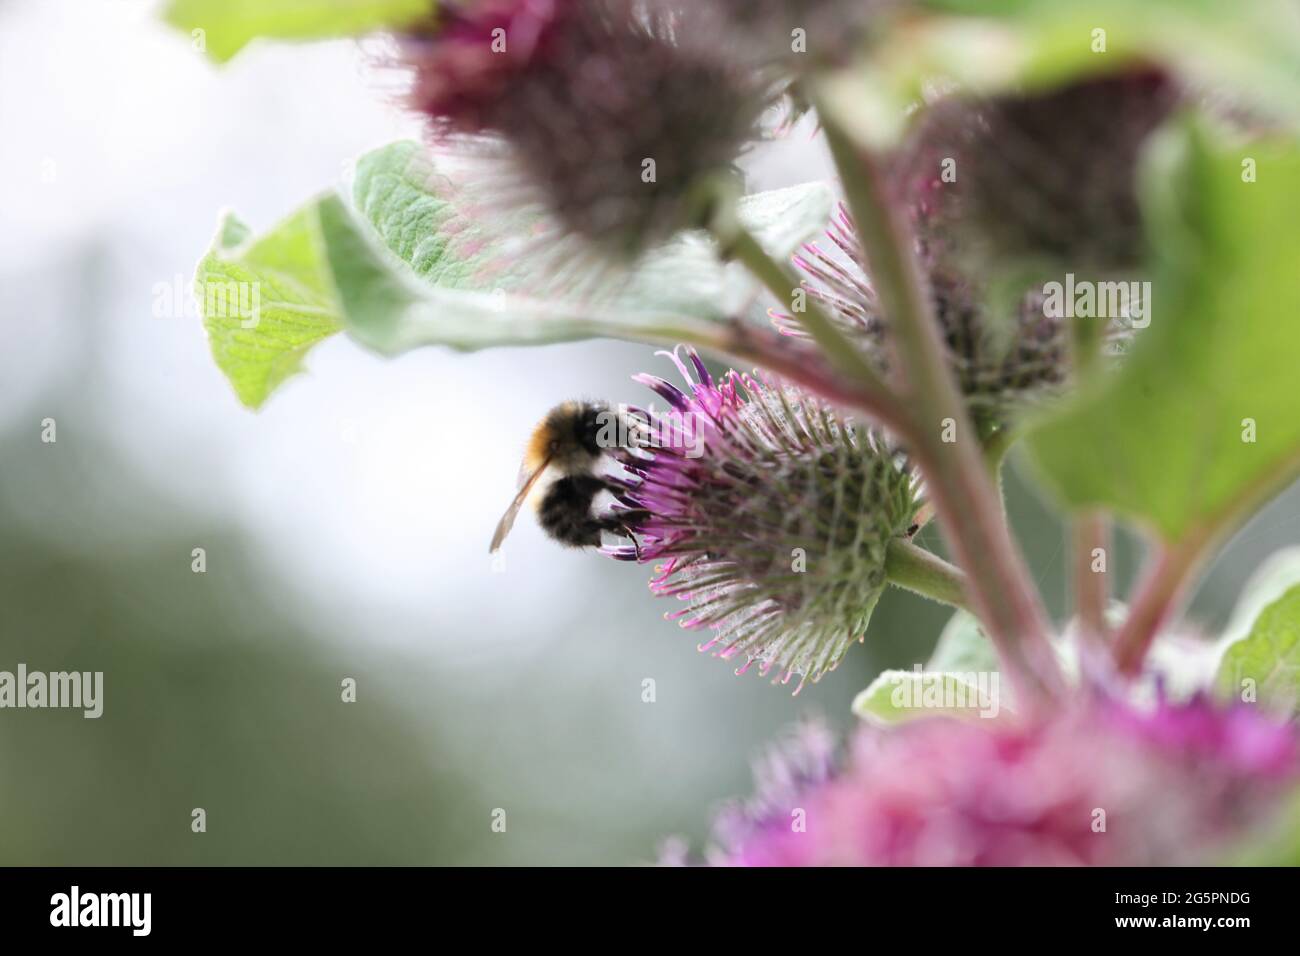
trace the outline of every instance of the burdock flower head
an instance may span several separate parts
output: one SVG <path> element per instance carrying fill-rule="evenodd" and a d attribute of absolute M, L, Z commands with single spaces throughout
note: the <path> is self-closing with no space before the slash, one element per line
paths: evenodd
<path fill-rule="evenodd" d="M 900 151 L 895 164 L 895 189 L 908 208 L 925 260 L 959 260 L 974 267 L 1025 263 L 1052 268 L 1064 266 L 1081 272 L 1127 270 L 1141 265 L 1146 251 L 1137 184 L 1140 155 L 1149 138 L 1171 113 L 1181 97 L 1177 84 L 1160 69 L 1144 69 L 1083 81 L 1044 93 L 1016 94 L 980 99 L 954 93 L 925 110 Z"/>
<path fill-rule="evenodd" d="M 436 136 L 484 137 L 505 143 L 515 189 L 542 206 L 566 234 L 578 236 L 602 254 L 629 256 L 702 219 L 709 201 L 701 195 L 716 178 L 735 174 L 734 161 L 759 134 L 760 116 L 773 99 L 767 81 L 715 54 L 697 24 L 696 4 L 664 0 L 463 0 L 445 3 L 429 26 L 398 38 L 400 57 L 411 75 L 409 105 L 428 117 Z"/>
<path fill-rule="evenodd" d="M 1015 305 L 1009 329 L 989 316 L 991 306 L 981 283 L 947 261 L 926 255 L 923 260 L 933 308 L 946 346 L 949 365 L 976 422 L 992 425 L 1005 424 L 1025 404 L 1055 391 L 1066 379 L 1068 330 L 1063 320 L 1045 313 L 1042 293 L 1027 292 Z M 808 295 L 823 304 L 831 317 L 873 358 L 883 375 L 889 372 L 887 330 L 851 218 L 843 206 L 827 231 L 829 249 L 816 242 L 808 243 L 794 261 L 804 275 L 802 284 Z M 798 313 L 773 311 L 773 322 L 784 334 L 805 337 Z"/>
<path fill-rule="evenodd" d="M 638 377 L 668 403 L 668 411 L 655 414 L 633 409 L 651 437 L 648 446 L 623 453 L 621 461 L 634 477 L 623 500 L 639 544 L 609 550 L 616 557 L 659 563 L 650 587 L 659 594 L 678 598 L 685 606 L 668 616 L 684 627 L 712 632 L 700 648 L 741 662 L 738 674 L 756 664 L 760 673 L 788 683 L 794 676 L 815 681 L 838 664 L 851 643 L 862 638 L 873 609 L 885 586 L 885 555 L 890 541 L 909 532 L 918 504 L 914 477 L 905 464 L 873 432 L 840 416 L 816 398 L 772 379 L 759 379 L 733 372 L 716 381 L 694 352 L 671 356 L 689 386 L 687 392 L 653 375 Z"/>
<path fill-rule="evenodd" d="M 1200 698 L 1185 704 L 1162 702 L 1154 712 L 1138 711 L 1117 701 L 1096 701 L 1038 724 L 933 717 L 888 730 L 862 728 L 845 757 L 836 759 L 821 734 L 802 732 L 760 768 L 758 797 L 720 813 L 708 861 L 722 865 L 1175 865 L 1206 862 L 1268 822 L 1300 772 L 1295 730 L 1243 705 L 1227 710 Z"/>
<path fill-rule="evenodd" d="M 1139 155 L 1145 142 L 1177 103 L 1177 88 L 1165 74 L 1152 69 L 1081 82 L 1049 93 L 977 99 L 954 93 L 924 110 L 890 164 L 892 196 L 908 224 L 955 377 L 977 423 L 1006 424 L 1023 405 L 1059 389 L 1067 381 L 1069 354 L 1069 321 L 1047 307 L 1043 283 L 1015 284 L 1016 275 L 1062 277 L 1067 270 L 1089 277 L 1136 269 L 1143 260 L 1144 240 L 1136 184 Z M 888 333 L 852 221 L 843 209 L 828 230 L 829 245 L 810 243 L 795 261 L 806 276 L 804 287 L 888 372 Z M 1117 347 L 1138 323 L 1124 315 L 1111 317 L 1104 336 Z M 774 322 L 787 334 L 803 334 L 798 313 L 774 313 Z M 990 281 L 1010 278 L 1011 293 Z"/>

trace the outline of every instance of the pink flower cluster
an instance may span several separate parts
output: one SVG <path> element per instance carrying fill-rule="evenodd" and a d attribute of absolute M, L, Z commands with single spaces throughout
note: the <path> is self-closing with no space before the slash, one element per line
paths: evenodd
<path fill-rule="evenodd" d="M 760 773 L 760 794 L 751 804 L 729 808 L 719 817 L 709 861 L 716 865 L 765 866 L 1030 865 L 1180 865 L 1207 861 L 1268 821 L 1283 797 L 1300 779 L 1296 731 L 1246 706 L 1224 709 L 1199 698 L 1186 704 L 1161 703 L 1154 711 L 1139 711 L 1113 701 L 1098 701 L 1035 725 L 933 718 L 887 730 L 863 728 L 844 759 L 829 770 L 824 731 L 806 732 Z"/>

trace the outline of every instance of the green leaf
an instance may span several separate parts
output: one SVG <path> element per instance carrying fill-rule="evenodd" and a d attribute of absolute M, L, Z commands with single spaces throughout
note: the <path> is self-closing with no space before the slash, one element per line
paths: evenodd
<path fill-rule="evenodd" d="M 1297 413 L 1295 356 L 1300 354 L 1300 230 L 1300 150 L 1295 146 L 1211 146 L 1197 129 L 1181 127 L 1162 137 L 1145 183 L 1157 270 L 1151 295 L 1151 322 L 1119 371 L 1075 399 L 1029 435 L 1027 445 L 1045 480 L 1073 507 L 1105 506 L 1149 524 L 1168 542 L 1210 542 L 1241 521 L 1300 472 L 1300 417 Z M 1243 160 L 1256 162 L 1258 182 L 1243 182 Z"/>
<path fill-rule="evenodd" d="M 935 648 L 926 666 L 927 671 L 969 672 L 990 671 L 998 670 L 1000 666 L 998 655 L 991 641 L 985 634 L 975 616 L 964 610 L 957 610 L 943 629 Z"/>
<path fill-rule="evenodd" d="M 699 329 L 673 315 L 645 312 L 634 315 L 615 314 L 579 303 L 552 301 L 503 292 L 439 287 L 420 281 L 408 267 L 374 246 L 373 235 L 336 196 L 330 196 L 319 205 L 326 268 L 330 271 L 339 295 L 341 321 L 351 336 L 379 353 L 395 355 L 423 345 L 440 345 L 462 350 L 508 345 L 535 345 L 601 336 L 661 342 L 689 341 L 701 334 Z"/>
<path fill-rule="evenodd" d="M 1289 716 L 1295 713 L 1300 696 L 1300 585 L 1295 585 L 1263 610 L 1244 639 L 1234 642 L 1226 648 L 1217 675 L 1217 689 L 1226 697 L 1240 699 L 1248 687 L 1253 693 L 1244 699 L 1254 699 L 1267 708 Z"/>
<path fill-rule="evenodd" d="M 978 674 L 999 671 L 1001 664 L 997 651 L 976 617 L 965 610 L 957 610 L 943 629 L 929 660 L 925 666 L 925 672 L 947 672 L 978 680 Z M 1078 653 L 1075 644 L 1075 628 L 1071 626 L 1059 637 L 1052 641 L 1052 648 L 1058 663 L 1069 680 L 1074 681 L 1078 676 Z M 1008 682 L 999 686 L 1000 700 L 1005 708 L 1014 709 L 1014 690 Z"/>
<path fill-rule="evenodd" d="M 817 98 L 860 143 L 887 149 L 903 134 L 911 108 L 931 97 L 934 89 L 952 85 L 983 96 L 1013 90 L 1044 89 L 1137 64 L 1161 63 L 1196 89 L 1212 89 L 1293 124 L 1300 119 L 1300 8 L 1289 0 L 1239 0 L 1227 6 L 1220 0 L 926 0 L 934 15 L 924 16 L 911 9 L 908 16 L 882 20 L 879 39 L 869 56 L 839 74 L 819 80 Z M 1105 52 L 1093 52 L 1096 29 L 1105 29 Z"/>
<path fill-rule="evenodd" d="M 644 313 L 627 319 L 537 299 L 429 286 L 374 244 L 373 237 L 337 195 L 329 194 L 311 202 L 258 240 L 252 239 L 246 226 L 229 216 L 223 220 L 213 247 L 198 267 L 199 306 L 215 359 L 245 405 L 258 408 L 283 381 L 300 370 L 303 356 L 313 345 L 341 329 L 380 353 L 396 354 L 417 346 L 435 343 L 465 350 L 505 344 L 534 344 L 605 335 L 668 342 L 690 339 L 700 331 L 674 317 Z"/>
<path fill-rule="evenodd" d="M 390 251 L 433 285 L 483 291 L 506 291 L 569 302 L 572 310 L 594 310 L 606 314 L 670 314 L 708 321 L 725 320 L 748 313 L 761 296 L 759 284 L 742 265 L 719 263 L 713 243 L 703 233 L 686 232 L 625 270 L 606 267 L 602 281 L 593 288 L 590 270 L 579 270 L 574 283 L 553 276 L 554 258 L 536 254 L 547 235 L 540 217 L 500 209 L 461 182 L 462 174 L 439 169 L 425 147 L 407 140 L 374 151 L 359 159 L 353 191 L 355 205 Z M 772 257 L 783 259 L 827 225 L 833 199 L 825 183 L 809 183 L 745 197 L 739 203 L 738 218 Z M 413 340 L 422 337 L 418 330 L 409 330 Z"/>
<path fill-rule="evenodd" d="M 403 193 L 399 181 L 384 180 L 376 164 L 362 164 L 359 192 L 364 209 L 376 218 L 377 231 L 361 220 L 333 193 L 311 202 L 258 240 L 234 217 L 224 219 L 212 249 L 199 266 L 197 282 L 208 291 L 199 302 L 215 358 L 245 405 L 258 408 L 279 384 L 300 369 L 303 355 L 315 343 L 341 329 L 372 349 L 390 355 L 428 344 L 467 350 L 506 345 L 534 345 L 596 337 L 607 337 L 671 345 L 684 341 L 708 346 L 721 335 L 712 320 L 735 316 L 723 308 L 731 298 L 756 294 L 747 281 L 743 292 L 733 286 L 733 267 L 718 262 L 709 243 L 686 236 L 636 270 L 623 276 L 614 296 L 592 299 L 530 295 L 506 290 L 510 282 L 481 280 L 490 258 L 507 251 L 492 237 L 471 241 L 466 237 L 479 227 L 458 208 L 440 204 L 436 195 Z M 829 195 L 821 185 L 749 197 L 744 212 L 761 229 L 767 241 L 786 251 L 805 230 L 791 223 L 822 221 L 829 210 Z"/>
<path fill-rule="evenodd" d="M 352 193 L 354 205 L 363 219 L 368 221 L 383 244 L 423 279 L 436 286 L 482 290 L 513 290 L 530 276 L 519 249 L 540 226 L 537 218 L 500 211 L 490 214 L 478 208 L 454 179 L 435 167 L 426 147 L 414 141 L 398 141 L 365 154 L 357 161 Z"/>
<path fill-rule="evenodd" d="M 1300 117 L 1300 9 L 1290 0 L 1235 0 L 1231 5 L 1215 0 L 927 0 L 932 7 L 988 19 L 968 23 L 967 28 L 985 39 L 982 49 L 973 42 L 966 43 L 967 55 L 959 68 L 970 74 L 965 80 L 984 86 L 1013 83 L 1029 86 L 1058 84 L 1085 74 L 1112 71 L 1128 61 L 1161 62 L 1203 87 L 1233 94 L 1243 102 L 1253 102 L 1281 116 Z M 990 26 L 1000 26 L 1007 32 L 990 48 Z M 1105 31 L 1103 52 L 1094 51 L 1098 29 Z"/>
<path fill-rule="evenodd" d="M 1002 711 L 1000 677 L 996 670 L 981 674 L 886 670 L 856 696 L 852 704 L 853 714 L 877 725 L 893 725 L 917 719 L 939 716 L 955 716 L 968 718 L 995 717 Z"/>
<path fill-rule="evenodd" d="M 329 271 L 324 266 L 321 233 L 314 203 L 290 217 L 260 240 L 254 240 L 245 225 L 229 214 L 223 216 L 212 250 L 200 261 L 195 278 L 198 304 L 216 364 L 230 381 L 241 402 L 250 407 L 259 407 L 279 384 L 299 370 L 303 356 L 311 346 L 342 328 L 337 301 Z"/>
<path fill-rule="evenodd" d="M 1300 867 L 1300 789 L 1294 789 L 1283 801 L 1280 809 L 1272 819 L 1244 845 L 1229 848 L 1223 859 L 1215 861 L 1216 865 L 1254 867 Z"/>
<path fill-rule="evenodd" d="M 993 717 L 1003 709 L 1010 710 L 1011 688 L 1002 684 L 998 654 L 974 616 L 967 611 L 957 610 L 944 627 L 929 660 L 923 668 L 910 671 L 886 670 L 854 698 L 851 711 L 858 717 L 880 725 L 890 725 L 930 716 Z"/>
<path fill-rule="evenodd" d="M 1266 607 L 1273 603 L 1294 586 L 1300 584 L 1300 546 L 1292 546 L 1275 551 L 1253 572 L 1241 590 L 1227 625 L 1221 637 L 1221 644 L 1226 647 L 1247 637 L 1256 620 Z"/>
<path fill-rule="evenodd" d="M 506 345 L 535 345 L 603 336 L 666 345 L 686 342 L 708 347 L 722 340 L 721 322 L 740 316 L 759 299 L 757 286 L 739 266 L 718 262 L 713 245 L 700 235 L 683 235 L 636 266 L 610 278 L 607 294 L 564 294 L 552 284 L 544 295 L 534 291 L 540 272 L 506 224 L 527 230 L 528 221 L 488 216 L 464 200 L 464 194 L 435 171 L 422 146 L 400 142 L 367 155 L 359 162 L 354 192 L 363 221 L 336 193 L 312 201 L 258 240 L 234 217 L 224 218 L 211 251 L 200 264 L 196 282 L 215 293 L 230 288 L 232 295 L 200 302 L 215 359 L 246 406 L 259 407 L 279 384 L 300 369 L 303 355 L 315 343 L 341 329 L 376 352 L 393 355 L 427 344 L 467 350 Z M 745 197 L 739 213 L 774 255 L 785 256 L 828 220 L 831 194 L 823 183 Z"/>
<path fill-rule="evenodd" d="M 252 40 L 259 37 L 293 40 L 310 40 L 358 35 L 391 27 L 403 26 L 432 15 L 436 6 L 434 0 L 171 0 L 161 13 L 165 21 L 186 32 L 202 31 L 203 49 L 217 62 L 226 62 Z"/>

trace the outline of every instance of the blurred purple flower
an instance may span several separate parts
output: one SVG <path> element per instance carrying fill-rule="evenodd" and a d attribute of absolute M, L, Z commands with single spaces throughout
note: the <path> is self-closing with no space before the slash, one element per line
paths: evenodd
<path fill-rule="evenodd" d="M 785 779 L 773 789 L 770 770 L 760 774 L 760 796 L 752 803 L 728 808 L 719 816 L 707 861 L 716 865 L 867 865 L 1179 865 L 1211 861 L 1265 823 L 1300 779 L 1300 756 L 1295 729 L 1241 704 L 1224 710 L 1203 698 L 1180 704 L 1161 702 L 1152 712 L 1101 699 L 1032 726 L 1005 719 L 985 722 L 936 717 L 888 729 L 861 727 L 842 768 Z M 786 744 L 775 759 L 790 767 L 818 766 L 826 745 L 815 737 L 805 746 Z"/>
<path fill-rule="evenodd" d="M 509 95 L 512 84 L 524 78 L 531 67 L 540 66 L 555 44 L 554 35 L 563 28 L 564 17 L 576 4 L 571 0 L 481 0 L 477 3 L 447 2 L 429 22 L 398 37 L 401 56 L 412 69 L 412 82 L 408 97 L 409 106 L 447 128 L 461 132 L 477 133 L 489 127 L 499 102 Z"/>
<path fill-rule="evenodd" d="M 710 182 L 738 174 L 734 161 L 760 134 L 760 117 L 776 98 L 771 80 L 716 53 L 710 43 L 712 18 L 701 18 L 699 5 L 678 0 L 462 0 L 443 4 L 436 19 L 397 38 L 400 61 L 410 76 L 408 104 L 428 118 L 435 136 L 480 137 L 485 148 L 505 143 L 509 171 L 496 189 L 507 206 L 538 204 L 553 218 L 561 233 L 586 239 L 593 251 L 609 257 L 631 257 L 685 227 L 698 225 L 708 207 Z"/>
<path fill-rule="evenodd" d="M 1147 141 L 1178 105 L 1182 91 L 1169 75 L 1155 68 L 1137 68 L 1107 76 L 1090 78 L 1044 92 L 1012 93 L 984 99 L 954 92 L 920 112 L 891 165 L 895 190 L 911 215 L 922 260 L 929 265 L 982 270 L 989 266 L 1067 266 L 1080 272 L 1126 270 L 1141 266 L 1146 250 L 1137 185 L 1139 162 Z"/>

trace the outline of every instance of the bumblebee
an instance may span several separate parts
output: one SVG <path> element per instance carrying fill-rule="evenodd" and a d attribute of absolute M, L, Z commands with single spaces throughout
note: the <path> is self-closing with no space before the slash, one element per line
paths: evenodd
<path fill-rule="evenodd" d="M 543 492 L 536 498 L 537 520 L 546 534 L 568 547 L 600 546 L 602 532 L 624 534 L 640 552 L 631 525 L 646 513 L 636 508 L 603 515 L 593 513 L 595 497 L 605 490 L 617 496 L 627 490 L 626 486 L 596 470 L 615 448 L 629 448 L 635 444 L 636 425 L 621 421 L 605 403 L 568 401 L 554 407 L 535 428 L 528 443 L 519 474 L 518 493 L 499 522 L 490 544 L 490 553 L 495 553 L 508 535 L 524 502 L 529 498 L 545 474 L 548 480 Z M 623 444 L 606 441 L 611 425 L 618 426 L 614 434 L 622 436 Z"/>

